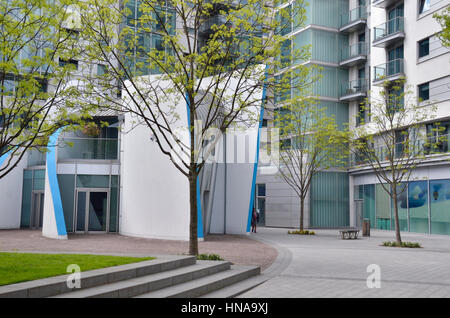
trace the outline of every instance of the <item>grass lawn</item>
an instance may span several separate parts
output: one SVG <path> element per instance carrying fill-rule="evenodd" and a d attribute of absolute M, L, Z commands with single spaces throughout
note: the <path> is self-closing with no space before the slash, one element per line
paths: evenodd
<path fill-rule="evenodd" d="M 74 254 L 45 254 L 23 253 L 6 253 L 0 252 L 0 286 L 10 284 L 26 281 L 67 274 L 66 270 L 68 265 L 73 264 L 80 266 L 81 271 L 85 271 L 137 262 L 154 259 L 151 257 L 128 257 L 100 255 Z"/>

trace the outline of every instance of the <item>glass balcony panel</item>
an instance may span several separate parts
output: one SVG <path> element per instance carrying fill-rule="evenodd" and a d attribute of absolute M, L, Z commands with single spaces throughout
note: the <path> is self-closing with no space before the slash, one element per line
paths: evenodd
<path fill-rule="evenodd" d="M 342 61 L 358 56 L 363 55 L 367 55 L 367 46 L 365 42 L 360 42 L 353 44 L 346 47 L 342 48 L 341 53 L 341 61 Z"/>
<path fill-rule="evenodd" d="M 415 155 L 419 156 L 426 155 L 434 155 L 448 153 L 450 150 L 449 148 L 450 134 L 443 134 L 443 135 L 414 139 L 410 139 L 405 142 L 394 143 L 395 144 L 392 150 L 385 146 L 375 147 L 373 150 L 375 154 L 380 162 L 386 161 L 390 159 L 393 152 L 394 159 L 399 159 L 405 156 L 409 157 Z M 361 154 L 353 154 L 351 157 L 351 165 L 360 165 L 368 163 L 367 158 Z"/>
<path fill-rule="evenodd" d="M 374 79 L 375 81 L 379 80 L 404 73 L 404 66 L 403 59 L 397 59 L 395 60 L 389 61 L 388 63 L 382 64 L 374 67 Z"/>
<path fill-rule="evenodd" d="M 341 26 L 343 26 L 351 23 L 358 20 L 367 18 L 366 17 L 366 13 L 367 11 L 365 6 L 360 6 L 347 12 L 341 15 Z"/>
<path fill-rule="evenodd" d="M 364 93 L 367 91 L 368 85 L 368 81 L 365 79 L 357 79 L 359 80 L 355 80 L 344 83 L 342 83 L 341 90 L 341 97 L 344 96 L 351 95 L 359 93 Z"/>
<path fill-rule="evenodd" d="M 395 18 L 390 20 L 374 28 L 374 41 L 376 41 L 395 33 L 404 31 L 404 18 L 402 17 L 397 17 Z"/>
<path fill-rule="evenodd" d="M 28 166 L 36 166 L 45 165 L 46 163 L 46 154 L 48 154 L 44 151 L 40 151 L 36 149 L 34 149 L 29 152 L 28 161 Z"/>
<path fill-rule="evenodd" d="M 83 159 L 114 160 L 118 160 L 118 139 L 106 138 L 72 138 L 67 137 L 59 139 L 58 152 L 58 160 Z"/>
<path fill-rule="evenodd" d="M 208 32 L 212 32 L 213 30 L 212 31 L 213 26 L 217 26 L 218 27 L 222 25 L 227 23 L 227 17 L 224 15 L 219 14 L 208 18 L 200 27 L 199 30 L 201 32 L 207 33 Z"/>

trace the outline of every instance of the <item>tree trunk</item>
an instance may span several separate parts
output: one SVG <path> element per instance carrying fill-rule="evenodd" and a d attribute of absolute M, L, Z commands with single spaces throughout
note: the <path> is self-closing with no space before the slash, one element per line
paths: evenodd
<path fill-rule="evenodd" d="M 401 239 L 399 223 L 398 210 L 398 198 L 396 186 L 394 186 L 393 193 L 394 214 L 395 228 L 396 241 L 399 246 L 400 246 L 402 242 Z"/>
<path fill-rule="evenodd" d="M 303 231 L 304 229 L 304 198 L 300 198 L 300 231 Z"/>
<path fill-rule="evenodd" d="M 197 222 L 198 224 L 197 215 L 197 175 L 192 173 L 189 179 L 189 183 L 190 205 L 190 223 L 189 246 L 189 255 L 198 255 L 198 243 Z"/>

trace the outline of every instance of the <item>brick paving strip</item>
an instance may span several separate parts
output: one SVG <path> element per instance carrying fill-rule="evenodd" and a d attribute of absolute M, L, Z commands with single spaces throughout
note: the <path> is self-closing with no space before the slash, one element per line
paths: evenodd
<path fill-rule="evenodd" d="M 70 253 L 83 253 L 140 256 L 165 255 L 171 255 L 188 254 L 188 242 L 182 241 L 151 239 L 130 237 L 114 234 L 93 234 L 89 235 L 77 234 L 69 235 L 69 240 L 56 240 L 43 237 L 40 230 L 0 230 L 0 252 L 13 251 Z M 253 265 L 260 266 L 263 271 L 272 265 L 277 257 L 277 250 L 266 244 L 252 239 L 244 235 L 208 235 L 205 240 L 199 242 L 199 253 L 217 254 L 226 260 L 238 265 Z"/>

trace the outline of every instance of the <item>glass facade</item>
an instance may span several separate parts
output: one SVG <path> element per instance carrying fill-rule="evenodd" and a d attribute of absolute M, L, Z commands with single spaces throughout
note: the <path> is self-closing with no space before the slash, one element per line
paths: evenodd
<path fill-rule="evenodd" d="M 118 232 L 118 226 L 119 190 L 119 176 L 115 175 L 87 175 L 57 174 L 63 210 L 66 228 L 68 232 L 74 232 L 74 224 L 75 208 L 76 202 L 75 198 L 78 188 L 90 188 L 88 189 L 102 188 L 109 189 L 109 232 Z M 30 227 L 32 218 L 33 194 L 38 192 L 43 194 L 45 189 L 45 170 L 42 169 L 36 170 L 24 170 L 23 179 L 21 216 L 21 227 L 26 228 Z M 101 230 L 106 230 L 106 204 L 106 200 L 101 201 L 104 221 L 101 225 Z M 106 194 L 108 192 L 98 192 Z"/>
<path fill-rule="evenodd" d="M 23 177 L 22 196 L 21 217 L 21 221 L 20 225 L 23 229 L 31 226 L 32 211 L 33 199 L 33 192 L 36 191 L 43 192 L 45 188 L 45 170 L 41 169 L 34 170 L 24 170 Z"/>
<path fill-rule="evenodd" d="M 408 231 L 418 233 L 450 235 L 450 179 L 442 179 L 444 180 L 413 181 L 399 185 L 397 190 L 399 194 L 398 203 L 399 224 L 400 230 L 404 232 Z M 390 197 L 381 184 L 367 184 L 354 187 L 354 201 L 363 199 L 363 216 L 371 220 L 371 227 L 384 230 L 395 230 L 393 202 Z"/>
<path fill-rule="evenodd" d="M 371 226 L 380 229 L 389 230 L 391 225 L 390 221 L 391 217 L 390 197 L 381 184 L 375 184 L 376 199 L 375 203 L 376 207 L 376 222 Z M 388 184 L 383 186 L 388 187 Z"/>
<path fill-rule="evenodd" d="M 370 220 L 370 225 L 375 224 L 375 189 L 374 185 L 366 185 L 364 186 L 363 197 L 364 202 L 363 207 L 363 217 Z"/>
<path fill-rule="evenodd" d="M 399 226 L 401 231 L 408 231 L 408 217 L 407 194 L 407 186 L 406 184 L 402 184 L 397 186 L 397 200 L 398 212 Z M 392 218 L 391 223 L 393 231 L 395 228 L 395 215 L 394 217 L 395 211 L 393 206 L 392 206 Z M 393 205 L 393 199 L 392 201 L 391 199 L 392 204 Z"/>
<path fill-rule="evenodd" d="M 347 173 L 337 172 L 320 172 L 314 176 L 311 184 L 310 205 L 310 227 L 327 228 L 332 228 L 349 225 L 349 215 L 348 210 L 349 208 L 348 177 Z"/>
<path fill-rule="evenodd" d="M 450 234 L 450 180 L 432 180 L 429 187 L 430 191 L 430 195 L 431 233 L 434 234 Z"/>
<path fill-rule="evenodd" d="M 408 188 L 408 201 L 410 229 L 411 232 L 427 233 L 429 232 L 428 211 L 428 183 L 425 181 L 418 181 L 409 183 Z"/>
<path fill-rule="evenodd" d="M 163 37 L 161 36 L 162 26 L 159 22 L 155 22 L 151 27 L 152 32 L 144 32 L 140 24 L 139 19 L 143 14 L 140 1 L 132 0 L 126 2 L 127 14 L 122 26 L 122 30 L 127 30 L 122 34 L 126 34 L 127 38 L 123 41 L 128 41 L 126 54 L 131 57 L 128 66 L 130 71 L 138 75 L 156 74 L 160 70 L 149 68 L 148 53 L 151 50 L 163 51 L 170 55 L 170 49 L 165 47 Z M 155 21 L 159 18 L 163 19 L 166 27 L 174 35 L 176 31 L 176 13 L 169 3 L 162 1 L 159 2 L 160 8 L 160 14 L 157 18 L 155 13 L 152 13 Z"/>

